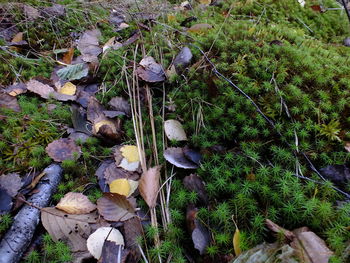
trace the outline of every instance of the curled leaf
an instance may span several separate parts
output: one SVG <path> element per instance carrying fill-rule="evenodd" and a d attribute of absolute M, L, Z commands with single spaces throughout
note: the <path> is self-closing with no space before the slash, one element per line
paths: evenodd
<path fill-rule="evenodd" d="M 139 190 L 141 195 L 146 202 L 149 207 L 152 208 L 156 206 L 157 197 L 159 188 L 160 168 L 160 166 L 156 166 L 147 170 L 147 171 L 143 173 L 139 181 Z"/>

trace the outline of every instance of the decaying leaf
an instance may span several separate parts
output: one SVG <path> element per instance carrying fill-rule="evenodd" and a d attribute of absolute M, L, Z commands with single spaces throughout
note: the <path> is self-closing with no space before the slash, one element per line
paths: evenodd
<path fill-rule="evenodd" d="M 0 188 L 0 215 L 10 212 L 13 204 L 12 199 L 12 197 L 8 194 L 6 190 L 1 187 Z"/>
<path fill-rule="evenodd" d="M 109 192 L 109 186 L 106 180 L 104 175 L 106 170 L 109 165 L 113 163 L 114 165 L 114 161 L 110 159 L 107 159 L 100 163 L 100 165 L 96 171 L 95 174 L 96 175 L 98 179 L 98 183 L 102 192 Z"/>
<path fill-rule="evenodd" d="M 76 91 L 76 87 L 73 83 L 69 82 L 65 83 L 59 90 L 59 93 L 69 95 L 75 95 Z"/>
<path fill-rule="evenodd" d="M 80 157 L 81 153 L 81 148 L 75 144 L 75 143 L 72 139 L 66 138 L 61 138 L 50 143 L 46 148 L 46 152 L 53 160 L 57 162 L 61 162 L 65 160 L 72 160 L 77 159 Z"/>
<path fill-rule="evenodd" d="M 182 70 L 188 66 L 191 62 L 193 56 L 191 51 L 188 47 L 184 46 L 175 58 L 173 63 L 175 67 L 178 72 Z"/>
<path fill-rule="evenodd" d="M 101 256 L 102 252 L 102 249 L 105 241 L 111 241 L 117 244 L 118 245 L 123 245 L 124 247 L 124 239 L 122 235 L 119 230 L 116 229 L 111 227 L 99 227 L 95 232 L 91 234 L 87 240 L 87 247 L 89 251 L 95 258 L 99 260 Z"/>
<path fill-rule="evenodd" d="M 128 171 L 133 172 L 139 169 L 140 163 L 139 155 L 137 146 L 131 145 L 125 145 L 115 149 L 114 155 L 116 162 L 117 165 Z"/>
<path fill-rule="evenodd" d="M 103 263 L 111 263 L 115 262 L 122 263 L 126 263 L 130 262 L 129 259 L 129 250 L 125 248 L 121 245 L 117 245 L 115 242 L 106 240 L 104 242 L 101 254 L 100 262 Z"/>
<path fill-rule="evenodd" d="M 155 61 L 153 57 L 147 56 L 141 60 L 139 64 L 140 64 L 136 71 L 137 71 L 137 75 L 143 80 L 151 83 L 164 81 L 165 79 L 165 73 L 162 66 Z"/>
<path fill-rule="evenodd" d="M 164 129 L 165 133 L 169 140 L 184 141 L 188 140 L 187 139 L 187 137 L 182 125 L 179 121 L 175 120 L 168 120 L 164 122 Z"/>
<path fill-rule="evenodd" d="M 56 91 L 52 87 L 39 81 L 33 79 L 28 82 L 27 83 L 27 88 L 28 90 L 37 94 L 43 98 L 47 99 Z"/>
<path fill-rule="evenodd" d="M 98 60 L 97 57 L 102 51 L 102 50 L 99 46 L 99 42 L 98 40 L 101 35 L 101 32 L 97 29 L 93 29 L 95 30 L 89 30 L 85 31 L 83 35 L 80 39 L 77 47 L 80 52 L 81 52 L 83 61 L 88 62 L 92 62 Z"/>
<path fill-rule="evenodd" d="M 23 83 L 13 83 L 15 84 L 11 85 L 5 89 L 4 88 L 4 93 L 6 93 L 12 96 L 16 96 L 27 92 L 27 89 L 25 84 Z"/>
<path fill-rule="evenodd" d="M 66 12 L 65 6 L 58 4 L 53 4 L 52 6 L 46 7 L 41 10 L 41 14 L 46 17 L 55 17 L 64 16 Z M 67 64 L 69 64 L 68 62 Z"/>
<path fill-rule="evenodd" d="M 187 169 L 194 169 L 198 168 L 198 165 L 187 158 L 186 157 L 182 148 L 176 147 L 172 147 L 167 149 L 164 151 L 164 156 L 166 160 L 177 167 Z"/>
<path fill-rule="evenodd" d="M 54 241 L 67 241 L 71 248 L 73 252 L 80 251 L 84 251 L 87 249 L 86 244 L 86 240 L 91 232 L 91 228 L 90 224 L 97 223 L 98 215 L 94 213 L 78 215 L 70 215 L 64 212 L 52 207 L 47 207 L 42 209 L 41 217 L 42 223 L 45 228 L 48 232 Z"/>
<path fill-rule="evenodd" d="M 192 175 L 187 176 L 183 179 L 183 183 L 186 189 L 190 191 L 193 191 L 197 193 L 200 201 L 205 205 L 209 204 L 208 203 L 208 196 L 206 192 L 205 187 L 203 182 L 199 176 L 195 174 L 190 174 Z"/>
<path fill-rule="evenodd" d="M 88 75 L 89 69 L 87 65 L 83 63 L 78 63 L 80 64 L 69 65 L 65 67 L 58 70 L 57 73 L 60 79 L 64 80 L 68 80 L 70 81 L 74 80 L 78 80 Z"/>
<path fill-rule="evenodd" d="M 10 174 L 2 175 L 0 177 L 0 187 L 3 189 L 12 197 L 16 196 L 18 192 L 21 188 L 23 184 L 19 174 L 15 173 L 8 173 Z"/>
<path fill-rule="evenodd" d="M 134 181 L 138 180 L 140 176 L 139 175 L 137 172 L 130 172 L 125 170 L 125 169 L 118 167 L 117 167 L 115 162 L 113 162 L 109 164 L 104 171 L 104 177 L 106 181 L 106 183 L 110 184 L 113 181 L 117 179 L 127 179 L 134 180 Z"/>
<path fill-rule="evenodd" d="M 187 29 L 188 32 L 195 33 L 204 33 L 213 28 L 212 26 L 208 24 L 203 23 L 201 24 L 196 24 Z"/>
<path fill-rule="evenodd" d="M 291 247 L 295 250 L 300 262 L 321 263 L 328 263 L 330 258 L 334 253 L 329 249 L 324 241 L 313 232 L 309 231 L 309 229 L 305 227 L 297 229 L 292 230 L 296 237 L 292 243 L 291 242 Z"/>
<path fill-rule="evenodd" d="M 184 155 L 186 158 L 199 166 L 201 161 L 202 161 L 202 157 L 201 153 L 195 150 L 190 148 L 186 145 L 187 146 L 183 147 L 183 151 Z"/>
<path fill-rule="evenodd" d="M 119 221 L 124 221 L 129 219 L 135 216 L 134 209 L 132 205 L 130 203 L 126 198 L 126 197 L 121 195 L 109 193 L 104 193 L 102 197 L 97 200 L 97 208 L 99 212 L 104 218 L 105 220 L 118 222 Z"/>
<path fill-rule="evenodd" d="M 143 231 L 142 224 L 140 219 L 141 218 L 137 216 L 132 218 L 125 221 L 124 220 L 123 229 L 125 244 L 126 248 L 130 250 L 129 256 L 128 259 L 131 262 L 139 262 L 141 255 L 140 250 L 138 246 L 138 241 L 137 243 L 138 237 L 139 237 L 143 235 Z"/>
<path fill-rule="evenodd" d="M 17 98 L 2 92 L 0 92 L 0 108 L 6 108 L 14 110 L 12 111 L 20 112 L 21 110 L 21 109 L 18 103 Z"/>
<path fill-rule="evenodd" d="M 236 256 L 239 256 L 241 254 L 240 241 L 240 232 L 237 226 L 233 237 L 233 245 L 234 251 Z"/>
<path fill-rule="evenodd" d="M 110 188 L 110 192 L 113 193 L 125 196 L 128 196 L 130 192 L 131 188 L 129 183 L 127 179 L 117 179 L 113 181 L 112 181 L 109 186 Z"/>
<path fill-rule="evenodd" d="M 66 64 L 71 64 L 72 62 L 72 61 L 74 54 L 74 49 L 72 46 L 64 55 L 62 61 Z"/>
<path fill-rule="evenodd" d="M 96 205 L 91 202 L 88 198 L 88 197 L 81 193 L 69 192 L 62 198 L 56 206 L 56 208 L 57 208 L 67 213 L 72 214 L 84 214 L 89 213 L 96 209 Z"/>
<path fill-rule="evenodd" d="M 147 204 L 150 208 L 154 208 L 156 205 L 159 187 L 160 170 L 161 166 L 157 166 L 149 169 L 143 173 L 139 181 L 139 190 L 141 195 L 146 202 Z"/>
<path fill-rule="evenodd" d="M 114 97 L 107 103 L 117 111 L 119 112 L 123 112 L 125 115 L 130 116 L 131 114 L 131 110 L 130 105 L 127 100 L 121 97 Z"/>

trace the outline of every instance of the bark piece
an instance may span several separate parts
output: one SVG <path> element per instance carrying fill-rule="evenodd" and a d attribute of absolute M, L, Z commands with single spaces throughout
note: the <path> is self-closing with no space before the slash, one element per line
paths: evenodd
<path fill-rule="evenodd" d="M 0 263 L 11 263 L 18 262 L 30 243 L 37 225 L 39 222 L 40 210 L 31 206 L 25 205 L 18 213 L 15 217 L 12 225 L 10 229 L 3 238 L 0 244 Z M 32 195 L 28 200 L 28 202 L 36 206 L 41 207 L 47 206 L 52 195 L 56 189 L 62 177 L 62 168 L 56 164 L 52 164 L 44 170 L 45 174 L 42 181 L 37 188 L 38 192 Z"/>

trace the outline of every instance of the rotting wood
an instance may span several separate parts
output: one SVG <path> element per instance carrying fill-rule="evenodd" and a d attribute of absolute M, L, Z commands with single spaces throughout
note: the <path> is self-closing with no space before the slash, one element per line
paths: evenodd
<path fill-rule="evenodd" d="M 45 175 L 37 186 L 38 192 L 34 194 L 27 200 L 33 206 L 26 205 L 18 212 L 10 229 L 5 235 L 1 241 L 0 246 L 0 263 L 15 263 L 20 261 L 22 255 L 31 242 L 35 230 L 40 220 L 40 211 L 37 207 L 46 207 L 48 204 L 52 195 L 55 191 L 62 177 L 62 169 L 60 165 L 56 164 L 53 164 L 44 169 Z"/>

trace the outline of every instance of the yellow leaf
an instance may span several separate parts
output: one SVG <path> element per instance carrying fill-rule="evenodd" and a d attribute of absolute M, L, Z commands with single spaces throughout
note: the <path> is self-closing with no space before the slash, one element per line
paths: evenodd
<path fill-rule="evenodd" d="M 136 162 L 140 160 L 139 157 L 139 155 L 137 147 L 133 145 L 125 145 L 119 150 L 122 152 L 122 156 L 126 158 L 126 160 L 130 163 L 132 162 Z"/>
<path fill-rule="evenodd" d="M 168 14 L 167 16 L 168 22 L 175 22 L 176 20 L 176 16 L 172 14 Z"/>
<path fill-rule="evenodd" d="M 112 193 L 116 193 L 124 196 L 128 196 L 130 192 L 131 188 L 129 181 L 126 179 L 117 179 L 113 181 L 112 181 L 110 185 L 110 192 Z"/>
<path fill-rule="evenodd" d="M 130 191 L 127 197 L 129 197 L 135 192 L 139 185 L 139 182 L 138 181 L 130 180 L 130 179 L 128 180 L 130 187 Z"/>
<path fill-rule="evenodd" d="M 198 1 L 202 4 L 207 5 L 211 4 L 211 0 L 200 0 Z"/>
<path fill-rule="evenodd" d="M 69 95 L 74 95 L 76 92 L 76 87 L 73 83 L 69 82 L 68 82 L 66 83 L 65 83 L 63 87 L 59 90 L 59 93 Z"/>
<path fill-rule="evenodd" d="M 116 130 L 115 126 L 113 122 L 108 120 L 102 120 L 94 124 L 94 129 L 96 134 L 97 134 L 99 130 L 103 125 L 107 125 L 112 128 L 112 131 L 115 132 Z"/>
<path fill-rule="evenodd" d="M 236 226 L 236 230 L 233 237 L 233 245 L 236 257 L 237 255 L 238 257 L 241 253 L 240 244 L 240 232 L 238 228 Z"/>
<path fill-rule="evenodd" d="M 204 24 L 196 24 L 187 29 L 188 32 L 195 33 L 203 33 L 209 31 L 207 30 L 214 28 L 211 25 L 203 23 Z"/>
<path fill-rule="evenodd" d="M 23 41 L 23 32 L 20 32 L 16 34 L 13 38 L 11 42 L 14 43 Z"/>

